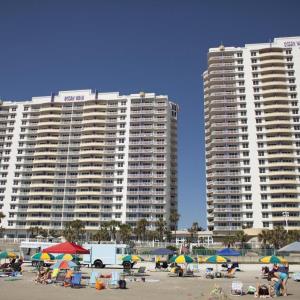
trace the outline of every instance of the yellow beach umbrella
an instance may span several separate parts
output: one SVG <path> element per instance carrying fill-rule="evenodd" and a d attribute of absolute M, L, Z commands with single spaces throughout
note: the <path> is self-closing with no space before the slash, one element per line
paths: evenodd
<path fill-rule="evenodd" d="M 202 256 L 198 256 L 197 260 L 199 264 L 200 263 L 206 262 L 205 261 L 205 260 Z"/>
<path fill-rule="evenodd" d="M 72 261 L 75 257 L 76 259 L 76 256 L 69 254 L 59 254 L 61 255 L 57 255 L 56 258 L 57 260 L 61 260 Z"/>
<path fill-rule="evenodd" d="M 13 252 L 8 251 L 4 251 L 0 253 L 0 259 L 12 258 L 16 258 L 17 255 Z"/>
<path fill-rule="evenodd" d="M 208 263 L 223 263 L 231 261 L 227 258 L 223 256 L 216 255 L 212 255 L 214 256 L 211 256 L 205 259 L 205 262 Z"/>
<path fill-rule="evenodd" d="M 287 260 L 282 257 L 278 256 L 266 256 L 264 257 L 263 257 L 258 261 L 262 262 L 260 263 L 271 264 L 269 263 L 274 264 L 287 263 Z"/>
<path fill-rule="evenodd" d="M 180 255 L 176 257 L 177 256 L 175 256 L 170 259 L 170 262 L 174 262 L 180 264 L 188 263 L 192 263 L 193 261 L 193 260 L 190 256 L 184 255 Z"/>

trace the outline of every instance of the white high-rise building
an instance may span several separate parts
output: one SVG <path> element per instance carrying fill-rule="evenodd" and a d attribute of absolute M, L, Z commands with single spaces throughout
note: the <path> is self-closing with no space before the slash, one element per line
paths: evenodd
<path fill-rule="evenodd" d="M 259 228 L 270 229 L 280 225 L 290 229 L 300 229 L 300 67 L 300 36 L 298 37 L 275 38 L 273 42 L 254 44 L 247 44 L 243 47 L 226 47 L 210 48 L 208 54 L 208 69 L 203 73 L 204 83 L 206 155 L 207 202 L 207 217 L 209 229 L 221 234 L 233 230 L 240 230 L 244 228 Z"/>
<path fill-rule="evenodd" d="M 134 226 L 138 220 L 144 218 L 148 220 L 152 229 L 158 219 L 163 218 L 169 223 L 169 215 L 173 210 L 177 211 L 177 125 L 178 105 L 168 100 L 167 96 L 144 93 L 125 95 L 117 93 L 102 93 L 90 90 L 77 90 L 75 91 L 64 91 L 44 97 L 35 97 L 28 101 L 2 101 L 0 105 L 0 210 L 5 216 L 1 223 L 6 230 L 6 236 L 24 236 L 28 228 L 38 226 L 47 229 L 63 229 L 66 222 L 76 219 L 84 220 L 86 231 L 96 231 L 103 222 L 114 220 Z"/>

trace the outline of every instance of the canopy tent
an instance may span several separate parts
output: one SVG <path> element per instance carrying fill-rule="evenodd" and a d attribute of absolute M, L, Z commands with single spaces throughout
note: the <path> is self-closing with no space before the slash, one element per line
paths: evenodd
<path fill-rule="evenodd" d="M 90 251 L 74 243 L 68 242 L 63 242 L 65 243 L 60 243 L 53 246 L 48 247 L 43 250 L 44 253 L 57 253 L 78 254 L 89 254 L 90 252 Z"/>
<path fill-rule="evenodd" d="M 154 250 L 150 253 L 153 255 L 174 255 L 175 251 L 165 248 L 159 248 Z"/>
<path fill-rule="evenodd" d="M 217 251 L 217 255 L 226 256 L 239 256 L 241 255 L 240 252 L 230 248 L 225 248 L 221 250 L 219 250 Z"/>
<path fill-rule="evenodd" d="M 294 242 L 278 250 L 278 252 L 285 252 L 296 253 L 300 253 L 300 242 L 296 241 L 297 242 Z"/>

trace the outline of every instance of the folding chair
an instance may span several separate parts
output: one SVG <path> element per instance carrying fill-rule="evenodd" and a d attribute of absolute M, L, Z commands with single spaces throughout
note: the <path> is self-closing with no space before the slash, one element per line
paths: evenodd
<path fill-rule="evenodd" d="M 81 287 L 81 283 L 82 273 L 74 273 L 71 280 L 71 287 L 74 288 L 79 288 Z"/>
<path fill-rule="evenodd" d="M 97 277 L 98 279 L 100 274 L 101 273 L 94 271 L 92 271 L 90 276 L 89 285 L 90 286 L 95 287 Z"/>
<path fill-rule="evenodd" d="M 119 287 L 120 273 L 118 272 L 112 272 L 112 278 L 109 280 L 108 285 L 109 288 L 117 288 Z"/>

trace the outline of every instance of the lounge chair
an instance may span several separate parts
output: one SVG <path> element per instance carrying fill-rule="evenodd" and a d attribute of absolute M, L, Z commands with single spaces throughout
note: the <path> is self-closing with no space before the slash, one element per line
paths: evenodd
<path fill-rule="evenodd" d="M 133 276 L 145 276 L 146 274 L 145 270 L 146 272 L 146 267 L 139 267 L 139 269 L 135 272 L 132 273 Z"/>
<path fill-rule="evenodd" d="M 89 285 L 89 286 L 94 287 L 95 287 L 97 277 L 98 279 L 100 275 L 100 274 L 99 272 L 93 271 L 92 271 L 90 276 Z"/>
<path fill-rule="evenodd" d="M 243 294 L 243 283 L 239 281 L 233 281 L 232 284 L 231 291 L 231 295 L 240 296 L 244 295 Z"/>
<path fill-rule="evenodd" d="M 117 288 L 119 287 L 120 273 L 118 272 L 112 272 L 112 276 L 110 280 L 108 282 L 108 287 L 111 288 Z"/>
<path fill-rule="evenodd" d="M 78 288 L 82 287 L 81 282 L 82 277 L 82 273 L 74 273 L 72 276 L 71 283 L 71 287 L 74 288 Z"/>

